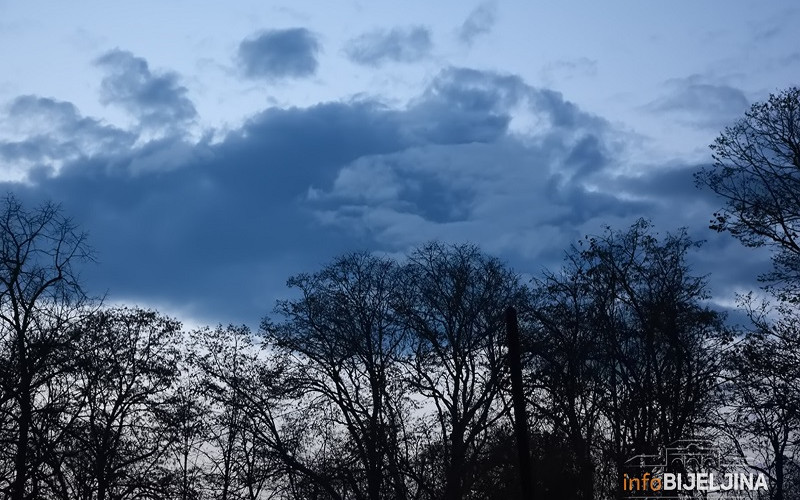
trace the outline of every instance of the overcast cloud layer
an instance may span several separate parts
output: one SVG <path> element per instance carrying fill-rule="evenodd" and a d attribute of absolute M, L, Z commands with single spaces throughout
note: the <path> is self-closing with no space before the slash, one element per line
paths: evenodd
<path fill-rule="evenodd" d="M 642 216 L 651 218 L 663 233 L 685 225 L 695 238 L 707 240 L 706 251 L 693 257 L 696 272 L 709 275 L 720 305 L 729 304 L 734 292 L 753 288 L 755 276 L 768 265 L 764 255 L 707 230 L 707 221 L 720 202 L 694 187 L 691 174 L 711 158 L 704 152 L 708 141 L 667 153 L 672 144 L 575 102 L 567 90 L 575 79 L 594 79 L 605 63 L 591 54 L 569 54 L 541 66 L 542 81 L 489 64 L 451 64 L 447 50 L 480 50 L 502 25 L 502 5 L 483 3 L 463 11 L 456 24 L 437 30 L 426 22 L 358 23 L 336 42 L 316 26 L 299 26 L 302 15 L 293 15 L 291 28 L 266 25 L 226 39 L 229 52 L 214 63 L 194 53 L 208 79 L 151 61 L 157 54 L 141 54 L 112 39 L 87 52 L 86 63 L 94 70 L 94 100 L 128 118 L 115 120 L 97 116 L 66 98 L 24 90 L 9 94 L 0 121 L 6 123 L 0 141 L 1 191 L 14 192 L 31 204 L 47 198 L 61 202 L 67 214 L 88 231 L 100 261 L 82 273 L 94 294 L 110 291 L 110 299 L 160 307 L 186 318 L 214 322 L 257 322 L 286 291 L 283 283 L 290 274 L 315 270 L 341 252 L 364 249 L 396 255 L 430 239 L 476 243 L 529 275 L 560 264 L 565 249 L 585 234 L 598 234 L 605 225 L 623 229 Z M 765 91 L 714 70 L 689 69 L 664 80 L 630 105 L 644 120 L 662 119 L 683 132 L 670 137 L 712 137 Z M 245 82 L 251 104 L 243 119 L 223 126 L 204 125 L 204 112 L 215 112 L 206 96 L 213 93 L 212 76 Z M 322 55 L 344 58 L 349 67 L 365 67 L 364 82 L 337 97 L 303 98 L 324 94 L 349 72 Z M 396 93 L 385 92 L 381 78 L 401 78 L 424 71 L 419 83 Z M 290 81 L 297 81 L 298 97 L 277 93 Z M 403 74 L 382 69 L 400 63 L 410 66 Z M 455 38 L 450 49 L 436 41 Z"/>

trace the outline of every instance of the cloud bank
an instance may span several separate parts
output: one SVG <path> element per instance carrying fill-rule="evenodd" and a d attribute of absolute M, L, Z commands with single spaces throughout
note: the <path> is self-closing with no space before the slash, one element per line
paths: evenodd
<path fill-rule="evenodd" d="M 511 262 L 518 270 L 536 273 L 544 266 L 559 266 L 565 248 L 587 233 L 599 233 L 605 223 L 621 228 L 643 215 L 651 217 L 660 229 L 688 225 L 700 238 L 709 237 L 715 252 L 733 257 L 743 249 L 704 230 L 716 202 L 693 188 L 690 175 L 698 165 L 670 164 L 641 166 L 639 176 L 625 175 L 626 137 L 601 117 L 586 112 L 553 89 L 534 87 L 518 76 L 468 68 L 444 68 L 418 95 L 402 106 L 389 106 L 377 98 L 325 102 L 309 107 L 271 107 L 259 111 L 219 141 L 192 141 L 179 132 L 144 141 L 137 130 L 124 130 L 82 115 L 72 103 L 34 96 L 19 96 L 7 106 L 4 119 L 18 125 L 23 139 L 0 141 L 0 159 L 4 164 L 25 166 L 25 183 L 3 182 L 0 190 L 13 191 L 31 203 L 44 199 L 62 201 L 66 212 L 88 231 L 101 263 L 83 272 L 94 291 L 110 290 L 112 299 L 141 301 L 178 310 L 206 321 L 256 322 L 285 291 L 283 283 L 290 274 L 313 270 L 339 253 L 359 249 L 397 253 L 431 239 L 476 243 Z M 152 74 L 144 61 L 121 51 L 101 62 L 113 69 L 103 97 L 113 96 L 139 116 L 152 117 L 153 103 L 162 101 L 177 124 L 190 118 L 194 108 L 174 74 Z M 718 288 L 734 287 L 750 268 L 756 277 L 763 262 L 747 252 L 747 265 L 731 276 L 725 260 L 705 256 L 702 271 L 716 273 Z M 522 118 L 537 125 L 529 133 L 514 132 L 513 122 Z M 155 80 L 164 91 L 145 92 Z"/>

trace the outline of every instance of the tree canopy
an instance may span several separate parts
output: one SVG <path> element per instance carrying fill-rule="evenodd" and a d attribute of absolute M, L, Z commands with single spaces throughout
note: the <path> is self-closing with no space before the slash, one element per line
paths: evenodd
<path fill-rule="evenodd" d="M 744 117 L 724 130 L 711 146 L 714 164 L 695 174 L 696 183 L 711 190 L 725 201 L 725 206 L 714 214 L 710 227 L 715 230 L 729 232 L 747 246 L 755 247 L 767 245 L 775 247 L 776 251 L 773 256 L 774 270 L 763 279 L 795 287 L 800 283 L 800 88 L 793 87 L 771 95 L 766 101 L 753 104 Z"/>

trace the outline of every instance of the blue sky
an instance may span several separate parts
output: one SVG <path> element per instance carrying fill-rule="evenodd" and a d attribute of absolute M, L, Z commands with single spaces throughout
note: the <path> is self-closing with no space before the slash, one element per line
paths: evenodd
<path fill-rule="evenodd" d="M 693 256 L 696 272 L 709 275 L 716 303 L 729 306 L 735 293 L 755 286 L 753 277 L 767 268 L 766 257 L 706 228 L 720 201 L 693 187 L 692 173 L 711 160 L 707 145 L 752 103 L 798 82 L 800 8 L 794 1 L 520 2 L 197 2 L 0 2 L 0 183 L 26 200 L 54 199 L 89 233 L 99 261 L 82 272 L 93 293 L 109 292 L 109 301 L 153 306 L 190 322 L 256 322 L 286 293 L 285 279 L 298 272 L 313 271 L 341 252 L 361 249 L 398 255 L 427 240 L 470 241 L 507 260 L 518 272 L 534 274 L 559 264 L 565 248 L 586 233 L 598 233 L 605 224 L 622 229 L 641 216 L 650 217 L 663 233 L 685 225 L 694 237 L 707 240 L 705 252 Z"/>

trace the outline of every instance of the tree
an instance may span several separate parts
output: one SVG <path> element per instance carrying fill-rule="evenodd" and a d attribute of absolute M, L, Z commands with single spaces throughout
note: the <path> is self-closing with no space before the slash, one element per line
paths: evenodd
<path fill-rule="evenodd" d="M 177 385 L 181 326 L 179 322 L 147 310 L 122 308 L 99 311 L 83 322 L 80 342 L 82 354 L 76 374 L 82 404 L 74 419 L 74 425 L 64 445 L 68 454 L 67 465 L 72 481 L 69 497 L 93 500 L 147 498 L 147 493 L 157 496 L 169 479 L 165 458 L 179 435 L 173 424 L 173 392 Z"/>
<path fill-rule="evenodd" d="M 791 491 L 800 487 L 797 476 L 792 477 L 793 469 L 800 458 L 800 331 L 797 327 L 798 319 L 797 311 L 783 304 L 775 311 L 770 311 L 766 302 L 755 308 L 751 296 L 746 296 L 744 305 L 754 326 L 727 355 L 725 393 L 725 428 L 741 458 L 750 458 L 748 466 L 769 476 L 770 500 L 793 498 Z M 770 319 L 770 313 L 779 315 L 777 319 Z"/>
<path fill-rule="evenodd" d="M 408 394 L 401 381 L 400 361 L 406 347 L 406 337 L 395 316 L 391 306 L 398 290 L 398 266 L 392 260 L 355 252 L 337 259 L 318 273 L 295 276 L 288 283 L 302 293 L 299 299 L 279 302 L 276 311 L 283 320 L 280 324 L 265 319 L 261 327 L 270 344 L 276 348 L 278 354 L 290 361 L 287 381 L 304 394 L 297 402 L 304 415 L 318 418 L 321 434 L 315 441 L 331 448 L 326 454 L 339 460 L 328 464 L 328 468 L 335 471 L 340 488 L 356 498 L 374 500 L 393 498 L 401 499 L 407 496 L 402 455 Z"/>
<path fill-rule="evenodd" d="M 573 487 L 574 494 L 565 498 L 593 498 L 594 482 L 594 467 L 592 451 L 597 435 L 603 400 L 606 396 L 604 389 L 606 371 L 604 360 L 603 344 L 592 321 L 592 310 L 595 298 L 586 280 L 581 279 L 587 263 L 579 261 L 580 255 L 571 255 L 573 267 L 564 269 L 561 274 L 546 272 L 542 279 L 534 280 L 536 320 L 530 329 L 530 346 L 533 356 L 529 360 L 529 391 L 536 419 L 546 425 L 551 437 L 565 442 L 566 467 L 556 471 L 559 480 L 554 482 Z M 548 496 L 555 496 L 543 484 L 539 491 Z M 543 461 L 550 461 L 551 457 L 542 457 Z M 536 477 L 538 483 L 544 478 Z"/>
<path fill-rule="evenodd" d="M 766 309 L 755 310 L 748 305 L 748 311 L 755 328 L 743 334 L 738 347 L 726 360 L 727 376 L 726 393 L 731 410 L 726 424 L 734 443 L 740 451 L 746 446 L 762 457 L 763 470 L 772 477 L 771 498 L 785 498 L 790 489 L 786 474 L 796 466 L 793 457 L 798 439 L 795 429 L 799 423 L 798 373 L 795 367 L 798 358 L 797 305 L 800 301 L 800 193 L 800 88 L 793 87 L 771 95 L 765 102 L 754 104 L 741 120 L 724 130 L 712 146 L 714 165 L 696 173 L 696 184 L 709 188 L 725 201 L 725 207 L 714 215 L 710 228 L 728 232 L 750 247 L 772 247 L 773 271 L 760 277 L 779 302 L 777 319 L 765 314 Z"/>
<path fill-rule="evenodd" d="M 172 475 L 178 479 L 174 482 L 173 497 L 177 500 L 192 500 L 202 498 L 202 491 L 207 485 L 204 465 L 208 456 L 205 444 L 210 441 L 209 422 L 210 407 L 203 393 L 203 386 L 197 381 L 196 374 L 184 364 L 182 372 L 183 381 L 179 384 L 170 399 L 169 422 L 174 438 L 171 448 L 173 459 L 170 469 Z"/>
<path fill-rule="evenodd" d="M 721 316 L 702 304 L 707 297 L 704 278 L 693 276 L 686 261 L 687 251 L 695 245 L 684 231 L 658 238 L 647 220 L 639 220 L 627 231 L 606 230 L 605 234 L 592 238 L 567 252 L 566 263 L 560 274 L 548 273 L 536 283 L 537 297 L 531 339 L 531 392 L 545 395 L 534 402 L 534 408 L 552 427 L 554 434 L 565 437 L 575 462 L 579 498 L 595 498 L 595 466 L 609 466 L 605 477 L 619 477 L 610 487 L 619 491 L 624 461 L 635 453 L 651 453 L 674 440 L 686 438 L 703 429 L 713 406 L 712 394 L 719 370 L 719 348 L 726 339 Z"/>
<path fill-rule="evenodd" d="M 507 400 L 503 397 L 508 377 L 506 361 L 505 332 L 505 310 L 509 305 L 524 311 L 528 296 L 517 276 L 497 259 L 485 255 L 472 245 L 450 245 L 430 243 L 412 252 L 403 268 L 404 287 L 396 305 L 398 313 L 410 336 L 411 357 L 407 364 L 408 382 L 429 403 L 436 432 L 431 447 L 438 455 L 440 468 L 435 478 L 427 478 L 430 484 L 424 486 L 430 496 L 447 500 L 460 500 L 468 497 L 475 479 L 478 463 L 491 436 L 490 430 L 508 414 Z"/>
<path fill-rule="evenodd" d="M 273 466 L 274 456 L 269 447 L 273 440 L 269 430 L 280 425 L 271 420 L 273 407 L 270 388 L 272 381 L 266 384 L 260 379 L 263 360 L 259 359 L 258 349 L 253 342 L 253 335 L 248 327 L 231 325 L 224 327 L 220 325 L 214 329 L 204 328 L 192 333 L 191 359 L 200 379 L 200 386 L 204 391 L 209 409 L 206 421 L 207 425 L 205 455 L 206 482 L 219 500 L 257 499 L 261 492 L 274 487 L 274 477 L 281 468 Z M 268 424 L 260 428 L 266 417 Z"/>
<path fill-rule="evenodd" d="M 54 380 L 70 368 L 74 341 L 79 330 L 71 327 L 83 312 L 82 305 L 88 301 L 78 278 L 76 264 L 92 260 L 85 233 L 80 232 L 72 221 L 64 217 L 58 204 L 46 203 L 29 211 L 12 195 L 7 195 L 0 207 L 0 346 L 2 362 L 0 377 L 0 406 L 3 410 L 2 440 L 7 442 L 13 455 L 11 467 L 4 467 L 9 483 L 0 482 L 0 486 L 11 500 L 23 500 L 40 484 L 33 474 L 44 459 L 47 443 L 43 443 L 44 435 L 36 435 L 37 419 L 59 412 L 51 398 L 55 393 L 48 388 Z"/>
<path fill-rule="evenodd" d="M 741 120 L 724 130 L 711 146 L 714 164 L 695 174 L 696 184 L 710 189 L 725 201 L 725 207 L 714 214 L 710 227 L 718 231 L 727 231 L 747 246 L 758 247 L 767 245 L 775 248 L 773 271 L 762 278 L 769 281 L 791 286 L 800 285 L 800 88 L 792 87 L 776 94 L 771 94 L 766 102 L 755 103 Z"/>
<path fill-rule="evenodd" d="M 291 498 L 327 499 L 342 500 L 347 497 L 340 493 L 341 475 L 327 466 L 339 450 L 329 453 L 329 434 L 325 432 L 331 420 L 320 419 L 301 404 L 306 393 L 304 387 L 294 383 L 289 362 L 272 354 L 274 346 L 266 344 L 263 351 L 256 350 L 249 328 L 230 326 L 212 331 L 205 329 L 195 334 L 197 341 L 195 362 L 203 377 L 203 385 L 213 405 L 212 411 L 218 418 L 213 418 L 210 445 L 218 451 L 209 455 L 209 482 L 216 491 L 216 498 L 257 498 L 260 491 L 270 498 L 285 493 Z"/>

